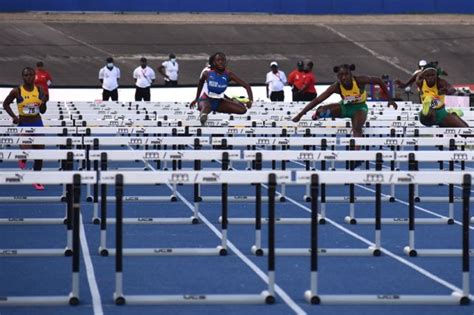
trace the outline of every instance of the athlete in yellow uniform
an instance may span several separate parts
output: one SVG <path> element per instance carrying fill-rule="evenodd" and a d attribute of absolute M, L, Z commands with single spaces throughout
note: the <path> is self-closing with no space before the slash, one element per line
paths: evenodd
<path fill-rule="evenodd" d="M 420 91 L 420 97 L 423 105 L 422 110 L 420 113 L 420 122 L 426 126 L 438 125 L 442 127 L 469 127 L 467 123 L 458 116 L 457 114 L 448 112 L 445 107 L 445 95 L 454 94 L 456 90 L 445 80 L 439 78 L 438 72 L 436 66 L 432 64 L 428 64 L 417 79 L 416 83 Z"/>
<path fill-rule="evenodd" d="M 354 65 L 342 64 L 344 65 L 336 66 L 333 70 L 337 76 L 337 82 L 334 83 L 324 92 L 305 106 L 303 110 L 292 119 L 294 122 L 298 122 L 301 118 L 304 115 L 333 94 L 336 93 L 340 95 L 342 99 L 339 103 L 319 106 L 313 116 L 313 119 L 326 118 L 332 117 L 337 118 L 351 118 L 352 122 L 352 129 L 354 137 L 363 137 L 362 129 L 366 121 L 368 109 L 366 103 L 367 95 L 365 89 L 365 84 L 377 84 L 389 96 L 388 105 L 392 105 L 396 109 L 397 105 L 392 99 L 385 84 L 380 78 L 364 76 L 353 76 L 352 71 L 356 70 Z"/>
<path fill-rule="evenodd" d="M 46 103 L 49 97 L 43 91 L 41 87 L 34 85 L 35 73 L 34 69 L 27 67 L 22 72 L 23 84 L 16 88 L 12 89 L 8 96 L 4 99 L 3 106 L 6 111 L 12 118 L 14 124 L 18 124 L 18 126 L 44 126 L 40 115 L 46 111 Z M 35 160 L 33 169 L 39 172 L 42 168 L 43 160 Z M 11 104 L 16 98 L 18 110 L 18 117 L 11 108 Z M 22 169 L 26 168 L 26 160 L 20 160 L 19 165 Z M 44 190 L 44 187 L 40 184 L 34 184 L 34 187 L 38 190 Z M 44 146 L 40 145 L 33 145 L 33 149 L 44 149 Z M 21 149 L 29 149 L 32 147 L 28 145 L 21 145 Z"/>

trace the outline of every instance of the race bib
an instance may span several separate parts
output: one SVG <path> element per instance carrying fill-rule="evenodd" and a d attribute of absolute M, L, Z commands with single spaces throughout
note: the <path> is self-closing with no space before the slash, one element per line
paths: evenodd
<path fill-rule="evenodd" d="M 23 105 L 22 111 L 24 115 L 35 115 L 40 113 L 39 105 L 35 104 L 28 104 L 24 106 Z"/>

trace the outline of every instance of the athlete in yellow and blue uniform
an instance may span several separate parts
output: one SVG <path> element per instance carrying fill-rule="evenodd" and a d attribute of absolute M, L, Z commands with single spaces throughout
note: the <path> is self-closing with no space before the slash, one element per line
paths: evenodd
<path fill-rule="evenodd" d="M 416 82 L 417 86 L 420 91 L 420 96 L 422 103 L 422 109 L 419 114 L 421 123 L 426 126 L 438 125 L 442 127 L 470 127 L 465 121 L 461 119 L 457 113 L 451 113 L 446 110 L 445 103 L 445 95 L 454 94 L 456 91 L 446 80 L 439 78 L 439 73 L 437 70 L 436 65 L 430 64 L 424 67 Z"/>
<path fill-rule="evenodd" d="M 3 106 L 6 111 L 12 118 L 14 124 L 18 124 L 18 126 L 29 126 L 33 127 L 44 126 L 40 115 L 46 111 L 46 103 L 48 99 L 48 95 L 44 93 L 41 87 L 34 85 L 35 73 L 34 69 L 27 67 L 22 72 L 23 84 L 17 88 L 12 89 L 8 96 L 4 99 Z M 39 172 L 42 168 L 43 160 L 35 160 L 33 169 Z M 11 108 L 11 103 L 16 99 L 17 103 L 18 117 Z M 26 160 L 20 160 L 19 165 L 22 169 L 26 168 Z M 40 184 L 34 184 L 33 186 L 38 190 L 44 190 L 44 187 Z M 44 145 L 33 145 L 33 149 L 44 149 Z M 21 149 L 29 149 L 32 147 L 28 145 L 21 145 Z"/>
<path fill-rule="evenodd" d="M 354 65 L 344 64 L 333 68 L 337 76 L 337 82 L 334 83 L 324 92 L 305 106 L 303 110 L 292 119 L 295 123 L 299 121 L 301 117 L 335 93 L 339 94 L 342 99 L 339 103 L 319 106 L 313 116 L 313 119 L 326 118 L 334 117 L 335 118 L 351 118 L 352 122 L 352 132 L 355 137 L 363 137 L 362 129 L 366 121 L 368 109 L 366 102 L 367 96 L 365 89 L 365 84 L 378 84 L 385 94 L 389 95 L 388 104 L 392 106 L 396 109 L 397 105 L 392 99 L 385 84 L 380 78 L 364 76 L 353 76 L 352 71 L 356 70 Z"/>
<path fill-rule="evenodd" d="M 253 100 L 253 95 L 250 85 L 238 77 L 232 72 L 226 69 L 227 64 L 226 57 L 224 53 L 219 52 L 210 57 L 210 69 L 203 72 L 199 82 L 196 97 L 190 104 L 190 108 L 192 108 L 197 104 L 200 111 L 200 122 L 204 125 L 207 120 L 208 114 L 212 111 L 232 114 L 245 114 L 247 109 L 251 107 Z M 248 101 L 244 104 L 234 100 L 225 97 L 224 93 L 227 88 L 230 81 L 234 81 L 246 89 L 248 97 Z M 202 93 L 204 86 L 207 86 L 206 90 Z"/>

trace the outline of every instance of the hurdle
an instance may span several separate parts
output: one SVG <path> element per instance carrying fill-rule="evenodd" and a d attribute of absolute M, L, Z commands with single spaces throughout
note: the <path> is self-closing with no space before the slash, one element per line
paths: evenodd
<path fill-rule="evenodd" d="M 274 234 L 274 225 L 269 227 L 269 231 L 268 284 L 268 289 L 258 294 L 204 294 L 156 295 L 124 295 L 123 280 L 123 257 L 126 253 L 126 249 L 123 249 L 122 230 L 123 196 L 124 184 L 154 184 L 158 183 L 167 184 L 222 184 L 222 208 L 224 219 L 222 223 L 222 243 L 217 249 L 221 254 L 224 249 L 226 252 L 227 232 L 227 189 L 227 185 L 247 185 L 251 183 L 269 183 L 269 212 L 274 214 L 276 184 L 291 181 L 291 173 L 282 171 L 266 172 L 211 172 L 207 171 L 177 172 L 142 173 L 132 172 L 101 172 L 101 183 L 110 184 L 115 184 L 116 192 L 117 221 L 116 226 L 116 270 L 114 299 L 116 304 L 227 304 L 247 304 L 274 303 L 275 281 Z M 172 255 L 175 251 L 168 249 L 166 255 Z"/>
<path fill-rule="evenodd" d="M 398 185 L 408 185 L 412 199 L 414 198 L 414 184 L 431 184 L 436 183 L 437 172 L 370 172 L 363 171 L 359 172 L 351 172 L 349 177 L 347 172 L 336 173 L 324 172 L 297 172 L 296 181 L 301 184 L 311 183 L 311 191 L 313 198 L 311 205 L 312 214 L 311 235 L 310 289 L 304 293 L 305 299 L 312 304 L 419 304 L 452 305 L 459 304 L 464 305 L 470 303 L 469 290 L 469 276 L 470 272 L 469 251 L 469 199 L 472 176 L 468 173 L 458 172 L 447 173 L 442 180 L 455 184 L 463 183 L 463 225 L 462 258 L 462 292 L 456 291 L 449 295 L 411 295 L 389 294 L 363 295 L 349 295 L 345 294 L 333 295 L 320 295 L 318 285 L 318 259 L 320 252 L 318 245 L 318 228 L 317 219 L 318 205 L 316 201 L 318 197 L 320 183 L 331 184 L 343 184 L 349 182 L 361 184 L 369 183 L 377 185 L 376 193 L 380 198 L 381 192 L 380 185 L 394 183 Z M 414 199 L 412 203 L 412 215 L 414 212 Z M 381 206 L 376 213 L 377 216 L 381 211 Z"/>
<path fill-rule="evenodd" d="M 275 248 L 275 255 L 296 256 L 312 256 L 315 249 L 320 256 L 381 256 L 381 208 L 382 202 L 381 185 L 376 183 L 375 210 L 375 238 L 374 242 L 375 246 L 370 246 L 367 248 L 316 248 L 312 247 L 306 248 Z M 313 225 L 324 224 L 326 219 L 319 214 L 317 206 L 319 200 L 322 206 L 325 202 L 325 198 L 324 191 L 320 198 L 315 191 L 315 176 L 313 172 L 309 171 L 297 171 L 295 184 L 306 184 L 310 183 L 310 200 L 312 205 L 310 222 L 312 232 L 314 228 Z M 258 212 L 257 213 L 257 225 L 256 244 L 251 248 L 252 252 L 258 256 L 266 255 L 269 250 L 259 247 L 260 243 Z M 330 177 L 333 175 L 337 178 L 342 179 L 349 172 L 334 172 L 320 171 L 316 174 L 322 173 Z M 381 172 L 382 164 L 381 153 L 377 153 L 377 161 L 376 172 Z M 341 184 L 354 184 L 351 178 Z M 275 224 L 275 218 L 269 218 L 269 224 Z M 352 170 L 350 174 L 359 173 Z M 334 183 L 328 181 L 323 185 Z"/>
<path fill-rule="evenodd" d="M 94 162 L 94 169 L 99 172 L 97 166 L 100 161 L 101 166 L 100 170 L 108 170 L 108 162 L 121 161 L 142 161 L 147 165 L 151 165 L 152 162 L 162 162 L 173 161 L 173 170 L 177 171 L 177 161 L 189 161 L 194 162 L 194 170 L 201 170 L 201 161 L 210 161 L 220 159 L 227 162 L 240 160 L 240 151 L 232 150 L 223 151 L 205 150 L 197 150 L 200 146 L 199 138 L 195 138 L 195 150 L 136 150 L 132 151 L 116 150 L 93 150 L 89 152 L 89 159 Z M 194 215 L 188 218 L 157 218 L 153 217 L 123 218 L 124 224 L 195 224 L 199 222 L 199 204 L 202 200 L 199 183 L 195 185 Z M 101 224 L 103 220 L 107 220 L 107 223 L 115 223 L 115 219 L 111 218 L 106 219 L 106 203 L 101 202 L 101 217 L 98 216 L 99 210 L 99 200 L 105 200 L 112 201 L 113 197 L 106 197 L 106 187 L 101 187 L 101 197 L 99 199 L 97 185 L 94 188 L 93 203 L 94 207 L 93 214 L 93 223 L 101 225 L 104 240 L 101 244 L 105 244 L 106 232 L 106 225 Z M 177 201 L 177 189 L 174 184 L 171 196 L 124 196 L 124 202 L 152 202 Z"/>
<path fill-rule="evenodd" d="M 252 183 L 262 181 L 266 181 L 266 176 L 271 172 L 239 172 L 217 171 L 175 171 L 146 173 L 133 171 L 125 172 L 102 171 L 100 184 L 105 185 L 110 184 L 110 177 L 114 177 L 117 174 L 126 174 L 127 183 L 132 184 L 168 184 L 172 185 L 185 184 L 215 184 L 222 180 L 231 180 L 235 184 L 245 184 L 244 179 L 234 179 L 234 177 L 242 176 L 249 179 L 249 174 L 253 174 Z M 225 255 L 227 252 L 227 216 L 228 200 L 227 183 L 223 183 L 221 199 L 222 207 L 222 233 L 224 236 L 221 244 L 214 248 L 179 248 L 175 249 L 165 248 L 158 248 L 123 249 L 124 255 L 143 256 L 159 256 L 182 255 Z M 99 252 L 104 256 L 111 255 L 115 255 L 116 249 L 107 248 L 105 240 L 101 238 L 101 245 Z M 290 172 L 280 171 L 276 171 L 280 183 L 289 182 L 291 178 Z M 120 202 L 123 203 L 124 197 L 122 194 Z M 102 220 L 101 224 L 105 223 L 108 220 Z"/>
<path fill-rule="evenodd" d="M 20 159 L 31 160 L 40 160 L 53 161 L 60 160 L 64 170 L 73 170 L 73 160 L 79 160 L 84 158 L 84 151 L 78 150 L 0 150 L 0 161 L 15 162 Z M 0 225 L 8 225 L 13 224 L 17 225 L 40 224 L 63 224 L 67 223 L 68 213 L 68 206 L 66 206 L 66 213 L 65 218 L 30 218 L 20 217 L 0 218 Z M 68 200 L 67 193 L 62 196 L 16 196 L 0 197 L 0 203 L 56 203 L 65 202 Z M 64 187 L 64 191 L 66 191 L 66 184 Z"/>
<path fill-rule="evenodd" d="M 221 153 L 216 151 L 207 154 L 203 151 L 107 151 L 103 152 L 97 151 L 90 152 L 90 157 L 94 162 L 94 169 L 99 173 L 98 163 L 100 158 L 101 167 L 99 171 L 106 171 L 108 167 L 109 154 L 113 160 L 127 161 L 140 159 L 146 163 L 151 161 L 172 160 L 174 163 L 177 159 L 181 161 L 186 158 L 191 159 L 188 153 L 197 152 L 194 156 L 203 160 L 208 159 L 209 155 L 213 158 L 224 157 L 227 162 L 229 159 L 229 153 L 225 152 Z M 107 219 L 107 185 L 103 183 L 100 184 L 101 193 L 100 218 L 98 216 L 98 192 L 99 182 L 94 187 L 94 195 L 93 199 L 94 203 L 93 223 L 100 224 L 100 238 L 99 253 L 103 256 L 107 256 L 111 253 L 107 246 L 107 222 L 113 223 L 117 220 Z M 199 202 L 201 201 L 199 184 L 194 185 L 194 207 L 193 216 L 186 218 L 127 218 L 123 221 L 129 224 L 197 224 L 199 221 Z M 125 200 L 154 202 L 159 201 L 177 201 L 176 184 L 173 184 L 173 192 L 170 197 L 162 196 L 126 196 Z M 201 161 L 193 158 L 195 170 L 201 169 Z M 238 159 L 241 152 L 233 152 L 232 157 Z M 199 148 L 199 138 L 195 143 Z M 176 163 L 174 164 L 173 170 L 176 170 Z"/>
<path fill-rule="evenodd" d="M 15 185 L 32 184 L 40 180 L 46 184 L 65 184 L 71 187 L 67 190 L 72 194 L 68 202 L 72 205 L 71 212 L 71 221 L 73 233 L 72 247 L 70 248 L 72 259 L 72 279 L 71 292 L 66 296 L 56 295 L 28 296 L 0 296 L 0 306 L 21 306 L 44 305 L 75 305 L 79 304 L 79 279 L 80 257 L 80 215 L 81 183 L 94 182 L 96 179 L 94 173 L 59 172 L 50 172 L 48 177 L 36 172 L 2 172 L 0 175 L 0 185 Z M 30 256 L 42 256 L 52 254 L 54 251 L 47 249 L 9 249 L 7 250 L 0 250 L 0 256 L 7 257 Z M 64 253 L 64 249 L 58 249 L 55 253 L 59 254 Z"/>

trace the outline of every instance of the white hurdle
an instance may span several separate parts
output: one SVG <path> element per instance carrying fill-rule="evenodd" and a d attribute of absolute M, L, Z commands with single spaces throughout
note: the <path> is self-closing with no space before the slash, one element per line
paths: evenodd
<path fill-rule="evenodd" d="M 18 305 L 22 306 L 41 305 L 61 305 L 65 304 L 76 305 L 79 303 L 79 277 L 80 255 L 80 240 L 79 233 L 80 215 L 81 183 L 90 183 L 96 181 L 95 173 L 89 172 L 78 173 L 76 172 L 50 172 L 46 177 L 44 173 L 34 172 L 0 172 L 0 185 L 22 185 L 35 183 L 39 181 L 46 184 L 64 184 L 70 186 L 71 197 L 69 201 L 71 205 L 71 224 L 73 228 L 73 240 L 70 248 L 67 248 L 72 256 L 72 281 L 71 292 L 67 295 L 18 296 L 0 296 L 0 306 L 14 306 Z M 59 249 L 55 250 L 49 249 L 2 249 L 0 252 L 0 257 L 37 256 L 43 256 L 53 254 L 64 255 L 64 249 Z"/>
<path fill-rule="evenodd" d="M 470 266 L 469 257 L 469 198 L 472 181 L 471 174 L 462 172 L 448 172 L 441 180 L 436 172 L 367 172 L 342 172 L 338 173 L 330 172 L 297 172 L 296 179 L 297 183 L 304 184 L 310 183 L 313 197 L 312 206 L 311 243 L 311 260 L 310 289 L 303 295 L 310 304 L 432 304 L 436 305 L 459 304 L 469 304 L 470 300 L 469 294 L 470 290 L 469 283 Z M 410 197 L 412 201 L 411 213 L 413 216 L 414 194 L 414 184 L 437 184 L 440 180 L 452 184 L 463 184 L 463 230 L 462 253 L 462 292 L 456 291 L 449 295 L 411 295 L 389 294 L 363 295 L 349 295 L 345 294 L 333 295 L 320 295 L 318 285 L 318 259 L 320 252 L 318 245 L 318 229 L 317 218 L 318 206 L 317 202 L 320 184 L 340 184 L 351 183 L 364 184 L 368 183 L 376 185 L 376 195 L 380 199 L 382 184 L 409 185 Z M 380 229 L 380 216 L 381 207 L 376 211 L 377 225 Z M 380 230 L 376 228 L 376 239 L 380 240 Z"/>
<path fill-rule="evenodd" d="M 127 254 L 127 249 L 122 248 L 122 239 L 123 191 L 124 185 L 143 184 L 181 184 L 222 185 L 222 210 L 224 219 L 222 223 L 222 244 L 213 249 L 185 249 L 190 254 L 215 254 L 224 255 L 227 251 L 227 185 L 243 185 L 268 183 L 270 188 L 269 193 L 269 211 L 274 214 L 276 183 L 291 182 L 291 173 L 280 171 L 264 172 L 235 172 L 221 171 L 217 172 L 205 171 L 174 171 L 168 172 L 145 173 L 139 172 L 102 172 L 100 182 L 109 185 L 114 184 L 116 189 L 117 222 L 116 227 L 116 283 L 114 297 L 116 304 L 241 304 L 274 303 L 275 270 L 274 253 L 274 224 L 269 229 L 269 245 L 270 249 L 268 274 L 269 280 L 268 289 L 256 294 L 214 294 L 208 295 L 204 294 L 160 295 L 125 295 L 123 287 L 123 278 L 122 257 Z M 178 252 L 172 249 L 158 250 L 159 254 L 167 256 L 178 254 L 183 254 L 184 250 Z M 144 254 L 156 253 L 156 250 L 141 249 Z M 138 254 L 137 250 L 132 254 Z"/>

